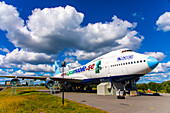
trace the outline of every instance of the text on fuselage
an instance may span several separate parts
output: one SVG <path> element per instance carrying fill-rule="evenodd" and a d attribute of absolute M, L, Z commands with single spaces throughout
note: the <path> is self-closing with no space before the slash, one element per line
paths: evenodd
<path fill-rule="evenodd" d="M 128 60 L 133 59 L 134 55 L 127 55 L 125 56 L 121 56 L 117 58 L 117 61 Z"/>

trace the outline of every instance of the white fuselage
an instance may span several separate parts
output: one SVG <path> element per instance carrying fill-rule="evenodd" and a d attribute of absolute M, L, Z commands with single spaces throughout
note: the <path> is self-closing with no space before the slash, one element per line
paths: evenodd
<path fill-rule="evenodd" d="M 149 56 L 142 54 L 137 53 L 126 49 L 120 49 L 122 50 L 113 51 L 104 55 L 103 55 L 80 67 L 73 69 L 70 70 L 64 73 L 64 75 L 65 78 L 76 79 L 86 80 L 91 79 L 89 80 L 101 79 L 105 79 L 111 78 L 114 80 L 118 79 L 123 80 L 127 78 L 128 79 L 132 79 L 137 78 L 146 74 L 153 70 L 149 68 L 148 62 L 148 58 Z M 63 74 L 57 74 L 56 77 L 62 77 L 63 75 Z"/>

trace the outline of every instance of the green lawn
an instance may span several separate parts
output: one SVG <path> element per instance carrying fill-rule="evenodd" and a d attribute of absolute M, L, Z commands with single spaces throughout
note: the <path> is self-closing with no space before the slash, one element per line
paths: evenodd
<path fill-rule="evenodd" d="M 11 96 L 11 88 L 9 88 L 2 92 L 0 92 L 0 113 L 85 113 L 89 112 L 102 113 L 107 113 L 103 111 L 92 107 L 86 106 L 86 105 L 75 102 L 65 99 L 65 104 L 63 107 L 62 104 L 61 98 L 51 95 L 47 93 L 40 92 L 36 92 L 37 89 L 42 89 L 45 87 L 41 87 L 23 88 L 19 87 L 18 86 L 16 95 Z"/>

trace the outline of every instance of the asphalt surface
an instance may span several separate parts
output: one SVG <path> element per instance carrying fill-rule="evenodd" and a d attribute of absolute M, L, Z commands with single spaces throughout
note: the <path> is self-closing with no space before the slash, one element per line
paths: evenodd
<path fill-rule="evenodd" d="M 107 111 L 111 113 L 170 113 L 170 94 L 161 94 L 161 96 L 152 96 L 151 94 L 147 94 L 138 96 L 126 96 L 126 98 L 124 99 L 117 99 L 117 96 L 103 96 L 92 93 L 83 93 L 69 92 L 65 92 L 65 98 L 71 100 L 84 104 L 100 109 Z M 62 93 L 58 93 L 54 95 L 61 97 L 62 95 Z"/>

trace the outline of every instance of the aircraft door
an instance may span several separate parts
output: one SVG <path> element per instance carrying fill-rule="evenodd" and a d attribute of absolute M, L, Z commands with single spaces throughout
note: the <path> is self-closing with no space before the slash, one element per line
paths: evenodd
<path fill-rule="evenodd" d="M 105 68 L 105 75 L 109 77 L 110 77 L 110 65 L 107 65 Z"/>

